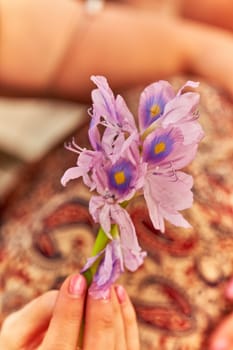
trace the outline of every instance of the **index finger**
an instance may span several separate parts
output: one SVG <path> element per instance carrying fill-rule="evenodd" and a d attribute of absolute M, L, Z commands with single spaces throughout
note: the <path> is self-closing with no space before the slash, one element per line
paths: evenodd
<path fill-rule="evenodd" d="M 45 337 L 42 345 L 42 349 L 71 350 L 75 350 L 77 345 L 80 331 L 81 324 L 82 322 L 86 288 L 87 288 L 85 279 L 82 275 L 78 274 L 79 275 L 74 275 L 66 279 L 61 288 L 55 306 L 53 315 Z"/>

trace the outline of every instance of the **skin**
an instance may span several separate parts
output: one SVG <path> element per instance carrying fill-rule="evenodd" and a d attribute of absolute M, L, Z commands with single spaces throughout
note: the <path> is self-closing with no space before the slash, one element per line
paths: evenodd
<path fill-rule="evenodd" d="M 233 31 L 233 4 L 231 0 L 188 0 L 190 1 L 182 0 L 174 0 L 179 3 L 180 11 L 181 15 L 196 21 L 204 22 L 205 23 L 227 29 L 228 30 Z"/>
<path fill-rule="evenodd" d="M 216 329 L 213 333 L 210 339 L 209 349 L 212 350 L 233 350 L 233 313 L 227 316 L 224 320 L 222 320 Z M 232 278 L 230 282 L 229 282 L 225 291 L 225 297 L 229 299 L 231 301 L 233 301 L 233 280 Z"/>
<path fill-rule="evenodd" d="M 82 275 L 74 275 L 67 278 L 59 291 L 50 291 L 33 300 L 20 310 L 10 315 L 4 322 L 0 335 L 0 348 L 6 350 L 48 350 L 52 349 L 61 350 L 76 350 L 79 342 L 79 336 L 83 318 L 85 317 L 85 324 L 83 332 L 83 339 L 82 350 L 90 350 L 94 349 L 99 350 L 107 349 L 112 350 L 139 350 L 139 339 L 135 313 L 129 298 L 125 290 L 122 286 L 116 286 L 111 288 L 108 299 L 101 299 L 97 300 L 88 295 L 85 280 Z M 82 292 L 71 292 L 70 287 L 73 283 L 73 278 L 77 280 L 77 276 L 83 283 Z M 15 335 L 12 338 L 12 329 Z M 77 284 L 80 286 L 80 280 Z"/>
<path fill-rule="evenodd" d="M 233 81 L 228 77 L 233 75 L 232 59 L 233 55 L 233 38 L 230 32 L 203 24 L 175 17 L 161 15 L 155 11 L 138 11 L 137 6 L 126 4 L 106 3 L 102 12 L 93 17 L 84 14 L 83 4 L 79 1 L 63 0 L 33 0 L 1 0 L 1 45 L 0 92 L 4 94 L 28 96 L 29 95 L 63 98 L 81 101 L 88 101 L 93 87 L 89 79 L 91 74 L 102 74 L 106 76 L 115 91 L 139 84 L 147 83 L 161 79 L 165 79 L 174 74 L 187 72 L 204 77 L 227 91 L 233 97 Z"/>
<path fill-rule="evenodd" d="M 231 31 L 233 30 L 233 4 L 231 0 L 188 0 L 168 0 L 164 1 L 146 0 L 121 0 L 119 1 L 114 1 L 128 4 L 134 6 L 141 9 L 158 10 L 164 9 L 168 12 L 168 5 L 170 9 L 169 14 L 173 13 L 177 14 L 182 17 L 193 20 L 197 22 L 207 23 L 211 25 L 219 27 L 224 28 Z"/>

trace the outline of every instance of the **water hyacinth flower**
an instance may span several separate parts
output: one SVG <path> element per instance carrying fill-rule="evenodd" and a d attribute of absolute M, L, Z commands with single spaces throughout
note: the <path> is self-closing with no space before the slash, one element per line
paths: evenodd
<path fill-rule="evenodd" d="M 62 184 L 66 185 L 68 181 L 81 177 L 86 185 L 95 193 L 90 199 L 89 210 L 95 222 L 99 224 L 101 228 L 93 251 L 93 255 L 87 262 L 83 270 L 90 275 L 93 282 L 89 291 L 96 297 L 104 297 L 108 288 L 126 268 L 131 271 L 135 271 L 143 262 L 146 255 L 140 248 L 134 226 L 126 208 L 127 203 L 137 195 L 144 195 L 152 223 L 155 228 L 165 232 L 164 220 L 168 220 L 173 224 L 178 226 L 189 227 L 189 223 L 185 220 L 180 211 L 191 207 L 193 200 L 192 189 L 193 181 L 191 176 L 181 171 L 183 167 L 187 166 L 195 157 L 199 143 L 203 136 L 203 132 L 198 120 L 198 115 L 196 111 L 199 100 L 199 94 L 194 92 L 183 92 L 185 87 L 195 88 L 199 84 L 188 81 L 176 94 L 173 88 L 168 82 L 162 81 L 152 84 L 145 88 L 140 97 L 138 112 L 139 127 L 138 129 L 134 118 L 121 96 L 115 97 L 107 82 L 106 77 L 96 76 L 91 78 L 98 88 L 92 91 L 93 106 L 91 112 L 91 121 L 89 131 L 89 139 L 93 150 L 81 149 L 74 141 L 66 147 L 79 154 L 76 166 L 67 170 L 62 178 Z"/>
<path fill-rule="evenodd" d="M 178 170 L 179 170 L 191 162 L 195 156 L 197 149 L 197 143 L 185 145 L 182 130 L 178 127 L 170 126 L 166 128 L 159 128 L 149 134 L 143 143 L 143 158 L 147 165 L 147 172 L 144 181 L 144 195 L 152 222 L 155 228 L 164 232 L 165 229 L 163 217 L 176 226 L 190 227 L 189 223 L 183 218 L 179 211 L 191 207 L 193 199 L 191 189 L 193 184 L 192 177 Z"/>
<path fill-rule="evenodd" d="M 120 245 L 119 239 L 113 239 L 103 250 L 93 257 L 89 258 L 86 264 L 82 270 L 83 273 L 90 268 L 98 259 L 102 257 L 99 267 L 95 275 L 94 275 L 92 283 L 89 289 L 89 293 L 95 298 L 108 298 L 109 289 L 111 286 L 124 271 L 123 259 L 121 250 Z"/>
<path fill-rule="evenodd" d="M 126 247 L 128 246 L 120 241 L 119 237 L 110 241 L 104 249 L 94 257 L 89 258 L 86 264 L 82 270 L 83 273 L 87 270 L 102 256 L 102 259 L 99 266 L 97 271 L 93 278 L 93 281 L 89 289 L 89 293 L 95 298 L 107 298 L 108 296 L 109 289 L 111 286 L 124 271 L 124 264 L 129 271 L 135 271 L 143 262 L 144 257 L 146 256 L 146 252 L 141 252 L 140 257 L 141 262 L 134 261 L 135 256 L 133 256 L 131 247 Z M 130 242 L 130 240 L 127 241 Z"/>
<path fill-rule="evenodd" d="M 198 93 L 192 92 L 181 93 L 187 87 L 196 88 L 200 84 L 198 83 L 190 81 L 186 82 L 176 94 L 172 86 L 168 82 L 162 81 L 158 82 L 154 83 L 145 88 L 140 97 L 138 113 L 139 125 L 139 129 L 141 134 L 145 131 L 147 135 L 152 130 L 159 126 L 166 127 L 169 125 L 174 125 L 178 126 L 183 130 L 184 142 L 186 144 L 193 143 L 197 143 L 203 138 L 203 132 L 198 120 L 198 115 L 196 112 L 200 97 Z"/>
<path fill-rule="evenodd" d="M 91 115 L 91 121 L 89 129 L 89 139 L 91 144 L 94 149 L 101 149 L 108 154 L 119 150 L 120 145 L 124 145 L 125 137 L 125 133 L 132 134 L 132 136 L 138 139 L 138 135 L 134 117 L 128 108 L 123 98 L 119 95 L 115 98 L 113 93 L 109 86 L 105 77 L 101 76 L 92 76 L 91 80 L 96 84 L 98 88 L 92 91 L 92 95 L 93 107 Z M 106 126 L 101 139 L 98 127 L 101 125 Z"/>

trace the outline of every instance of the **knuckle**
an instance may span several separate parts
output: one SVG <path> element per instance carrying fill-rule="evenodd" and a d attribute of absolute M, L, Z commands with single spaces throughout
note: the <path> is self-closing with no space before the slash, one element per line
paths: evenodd
<path fill-rule="evenodd" d="M 14 344 L 13 345 L 12 335 L 12 331 L 14 324 L 12 321 L 14 316 L 10 315 L 5 320 L 2 325 L 0 333 L 0 348 L 4 348 L 11 349 L 11 348 Z M 4 347 L 2 347 L 2 344 L 4 344 Z"/>
<path fill-rule="evenodd" d="M 124 314 L 125 324 L 126 324 L 128 328 L 129 327 L 135 326 L 136 322 L 136 315 L 133 309 L 127 309 Z"/>
<path fill-rule="evenodd" d="M 5 319 L 2 325 L 1 330 L 1 335 L 5 335 L 12 331 L 12 329 L 14 329 L 15 320 L 16 312 L 13 313 Z"/>
<path fill-rule="evenodd" d="M 101 328 L 108 329 L 113 328 L 113 318 L 111 314 L 102 314 L 100 318 L 98 323 L 99 325 L 99 329 L 103 329 Z"/>

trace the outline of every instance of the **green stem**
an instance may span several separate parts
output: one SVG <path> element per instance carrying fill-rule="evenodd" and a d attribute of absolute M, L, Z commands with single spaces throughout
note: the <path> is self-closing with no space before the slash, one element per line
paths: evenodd
<path fill-rule="evenodd" d="M 103 227 L 100 227 L 93 247 L 92 254 L 90 255 L 94 256 L 96 255 L 104 249 L 110 240 L 102 228 Z M 103 257 L 101 255 L 93 264 L 90 268 L 83 273 L 87 281 L 89 287 L 92 282 L 93 278 L 96 272 Z M 81 347 L 83 342 L 84 326 L 85 320 L 83 319 L 80 331 L 78 343 Z M 118 226 L 115 223 L 111 228 L 111 234 L 113 238 L 115 238 L 119 236 Z"/>
<path fill-rule="evenodd" d="M 105 248 L 109 240 L 108 236 L 107 236 L 102 228 L 103 227 L 100 227 L 95 241 L 91 256 L 95 256 L 96 255 Z M 92 283 L 93 277 L 95 274 L 102 259 L 102 257 L 99 257 L 88 270 L 83 273 L 87 281 L 88 287 Z"/>

